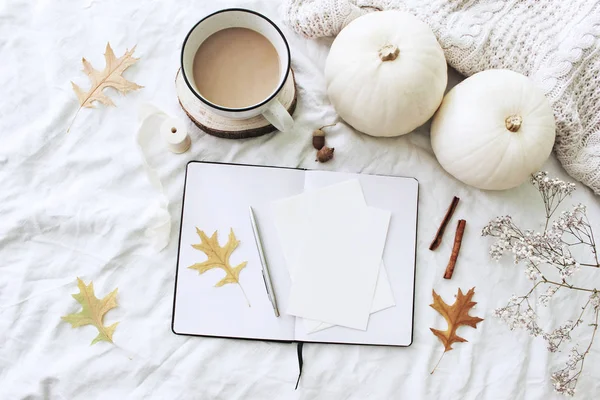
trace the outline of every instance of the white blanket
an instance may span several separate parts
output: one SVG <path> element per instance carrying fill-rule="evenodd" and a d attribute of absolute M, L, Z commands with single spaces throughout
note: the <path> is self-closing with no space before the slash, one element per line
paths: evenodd
<path fill-rule="evenodd" d="M 241 6 L 261 11 L 278 21 L 277 1 L 163 2 L 93 1 L 88 8 L 83 2 L 14 0 L 0 5 L 0 304 L 0 398 L 5 399 L 280 399 L 544 399 L 561 398 L 552 391 L 550 372 L 561 367 L 568 354 L 546 352 L 545 343 L 520 331 L 511 332 L 491 315 L 494 308 L 503 305 L 512 293 L 523 293 L 530 287 L 523 271 L 507 260 L 497 265 L 488 258 L 488 239 L 479 237 L 481 229 L 493 216 L 509 214 L 526 227 L 539 228 L 544 214 L 537 191 L 528 184 L 506 192 L 483 192 L 463 185 L 441 170 L 432 153 L 426 126 L 404 137 L 378 140 L 355 132 L 343 122 L 328 130 L 327 143 L 336 149 L 334 161 L 317 165 L 310 138 L 312 129 L 338 120 L 324 92 L 323 70 L 330 40 L 304 40 L 287 30 L 299 92 L 295 131 L 248 140 L 229 141 L 208 136 L 188 123 L 194 145 L 183 155 L 169 154 L 157 139 L 149 161 L 158 170 L 169 199 L 174 233 L 167 248 L 158 254 L 143 233 L 151 221 L 146 209 L 161 199 L 146 177 L 134 141 L 139 103 L 150 101 L 174 116 L 186 117 L 178 106 L 174 86 L 181 42 L 190 27 L 210 11 L 228 6 Z M 304 371 L 298 392 L 293 390 L 297 375 L 296 346 L 274 343 L 175 336 L 170 330 L 177 238 L 185 164 L 192 159 L 289 166 L 416 177 L 420 183 L 420 196 L 414 341 L 410 348 L 306 344 Z M 118 56 L 135 44 L 141 60 L 124 74 L 145 88 L 123 96 L 107 91 L 118 107 L 81 110 L 69 134 L 67 128 L 79 105 L 68 81 L 90 87 L 81 69 L 82 55 L 98 68 L 104 67 L 103 51 L 108 40 Z M 470 342 L 455 345 L 433 375 L 428 374 L 442 352 L 442 345 L 428 327 L 446 328 L 443 318 L 430 307 L 432 287 L 450 303 L 458 287 L 464 290 L 476 286 L 474 314 L 485 319 L 476 329 L 463 328 L 458 332 Z M 115 345 L 104 342 L 89 346 L 97 331 L 91 326 L 73 329 L 59 318 L 80 308 L 70 294 L 77 293 L 76 277 L 93 281 L 98 298 L 118 287 L 119 307 L 106 314 L 105 323 L 120 321 L 113 336 Z M 431 253 L 427 248 L 453 195 L 462 197 L 456 215 L 469 221 L 459 261 L 451 281 L 442 280 L 452 242 L 454 222 L 450 225 L 441 248 Z M 591 398 L 600 391 L 600 343 L 595 343 L 578 386 L 579 398 Z M 585 202 L 593 225 L 600 228 L 600 206 L 590 191 L 580 184 L 572 202 Z M 553 323 L 575 317 L 577 311 L 566 304 L 553 304 Z M 553 175 L 568 178 L 553 157 L 545 166 Z M 452 84 L 460 79 L 451 71 Z"/>

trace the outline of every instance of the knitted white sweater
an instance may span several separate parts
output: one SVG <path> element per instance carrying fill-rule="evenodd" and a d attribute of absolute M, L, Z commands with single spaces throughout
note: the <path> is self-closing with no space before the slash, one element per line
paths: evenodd
<path fill-rule="evenodd" d="M 444 50 L 448 64 L 467 76 L 486 69 L 501 68 L 511 69 L 529 76 L 543 90 L 553 107 L 557 125 L 556 155 L 568 173 L 600 194 L 600 66 L 600 0 L 509 0 L 502 1 L 486 0 L 286 0 L 284 19 L 295 31 L 307 37 L 333 36 L 356 17 L 373 10 L 400 9 L 410 12 L 429 24 Z"/>

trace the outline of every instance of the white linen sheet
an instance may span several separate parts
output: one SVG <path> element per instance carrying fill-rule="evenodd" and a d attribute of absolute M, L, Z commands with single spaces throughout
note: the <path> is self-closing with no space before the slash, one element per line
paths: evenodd
<path fill-rule="evenodd" d="M 402 138 L 378 139 L 362 135 L 343 123 L 327 129 L 327 144 L 335 149 L 335 159 L 325 164 L 315 163 L 315 152 L 309 141 L 313 129 L 339 120 L 326 95 L 323 71 L 331 39 L 304 40 L 283 27 L 289 41 L 299 91 L 294 132 L 273 134 L 250 140 L 229 141 L 207 136 L 188 122 L 193 142 L 191 150 L 179 156 L 168 152 L 157 137 L 149 161 L 158 171 L 168 197 L 174 233 L 167 248 L 158 254 L 144 235 L 153 215 L 144 211 L 161 199 L 145 176 L 134 139 L 139 103 L 150 101 L 171 115 L 186 118 L 175 97 L 174 80 L 181 44 L 189 28 L 210 11 L 233 6 L 256 9 L 279 21 L 278 1 L 230 1 L 128 2 L 109 0 L 87 2 L 14 0 L 0 4 L 0 289 L 0 399 L 412 399 L 562 399 L 552 389 L 549 373 L 562 367 L 568 352 L 548 354 L 544 341 L 509 329 L 492 316 L 493 309 L 505 304 L 509 296 L 526 292 L 530 285 L 521 267 L 508 260 L 493 263 L 488 254 L 489 240 L 480 236 L 481 228 L 494 216 L 510 214 L 525 227 L 539 230 L 544 214 L 537 191 L 528 184 L 505 192 L 485 192 L 465 186 L 442 171 L 431 150 L 427 124 Z M 298 371 L 295 346 L 288 344 L 176 336 L 170 330 L 178 232 L 185 165 L 191 159 L 286 166 L 416 177 L 420 184 L 414 341 L 409 348 L 343 345 L 305 345 L 304 368 L 298 391 L 293 391 Z M 104 66 L 103 53 L 108 40 L 118 56 L 137 44 L 135 55 L 142 59 L 123 74 L 145 88 L 123 96 L 107 90 L 117 106 L 81 110 L 69 134 L 65 131 L 79 107 L 70 80 L 87 89 L 90 84 L 81 69 L 81 56 L 101 70 Z M 441 355 L 442 345 L 428 327 L 446 329 L 445 320 L 430 307 L 432 287 L 449 303 L 459 287 L 465 290 L 476 286 L 474 314 L 485 319 L 476 329 L 461 328 L 458 333 L 468 340 L 447 353 L 434 374 L 428 374 Z M 105 323 L 120 321 L 113 336 L 115 345 L 103 342 L 89 346 L 97 331 L 91 326 L 73 329 L 59 317 L 80 310 L 72 296 L 79 275 L 86 283 L 93 279 L 98 298 L 118 287 L 118 307 L 106 314 Z M 431 253 L 429 244 L 453 195 L 462 198 L 454 217 L 468 220 L 458 265 L 450 282 L 442 278 L 451 250 L 454 224 L 450 225 L 440 248 Z M 600 347 L 594 344 L 577 388 L 579 400 L 594 398 L 600 391 Z M 600 204 L 588 189 L 577 183 L 577 192 L 567 204 L 584 202 L 594 228 L 600 228 Z M 550 325 L 575 318 L 577 311 L 564 302 L 550 305 Z M 569 179 L 553 156 L 544 167 L 561 179 Z M 461 79 L 451 70 L 450 87 Z"/>

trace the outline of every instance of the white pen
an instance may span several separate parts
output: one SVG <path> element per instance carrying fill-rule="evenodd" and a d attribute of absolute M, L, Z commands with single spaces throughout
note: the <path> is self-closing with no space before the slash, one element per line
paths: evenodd
<path fill-rule="evenodd" d="M 271 279 L 269 272 L 268 265 L 265 257 L 258 227 L 252 207 L 249 207 L 251 223 L 252 226 L 256 244 L 259 254 L 262 267 L 262 272 L 263 278 L 268 296 L 273 308 L 276 317 L 280 316 L 274 291 Z"/>

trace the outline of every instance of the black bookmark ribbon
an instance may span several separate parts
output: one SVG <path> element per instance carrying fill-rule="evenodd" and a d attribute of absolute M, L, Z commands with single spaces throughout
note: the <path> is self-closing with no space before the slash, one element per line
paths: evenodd
<path fill-rule="evenodd" d="M 303 347 L 304 342 L 300 342 L 298 343 L 297 344 L 297 352 L 299 368 L 299 373 L 295 388 L 295 390 L 297 390 L 301 376 L 302 372 L 303 364 L 303 353 L 302 355 Z"/>

